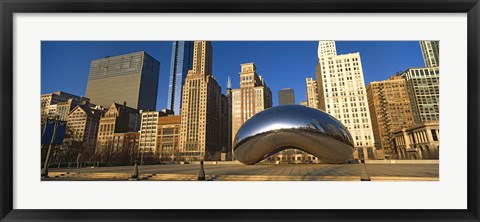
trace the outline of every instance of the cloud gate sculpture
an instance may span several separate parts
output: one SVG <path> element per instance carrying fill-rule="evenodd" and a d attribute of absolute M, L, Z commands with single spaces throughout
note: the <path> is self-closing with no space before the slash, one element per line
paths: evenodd
<path fill-rule="evenodd" d="M 322 111 L 304 106 L 296 105 L 284 105 L 270 108 L 258 113 L 245 122 L 238 131 L 235 137 L 233 145 L 234 153 L 236 159 L 245 164 L 255 164 L 282 150 L 290 148 L 295 148 L 311 154 L 328 163 L 344 163 L 352 157 L 353 151 L 353 140 L 346 127 L 333 117 Z"/>

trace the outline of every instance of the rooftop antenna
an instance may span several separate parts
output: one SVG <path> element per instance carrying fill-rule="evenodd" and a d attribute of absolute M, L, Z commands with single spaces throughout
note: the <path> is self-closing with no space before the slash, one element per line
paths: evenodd
<path fill-rule="evenodd" d="M 231 81 L 230 76 L 228 76 L 227 81 L 227 88 L 231 88 Z"/>

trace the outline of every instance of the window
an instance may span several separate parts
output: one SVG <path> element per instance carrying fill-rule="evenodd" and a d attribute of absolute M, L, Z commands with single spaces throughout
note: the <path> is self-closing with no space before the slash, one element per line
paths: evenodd
<path fill-rule="evenodd" d="M 432 137 L 434 141 L 438 141 L 438 137 L 436 131 L 437 130 L 432 129 L 431 131 Z"/>

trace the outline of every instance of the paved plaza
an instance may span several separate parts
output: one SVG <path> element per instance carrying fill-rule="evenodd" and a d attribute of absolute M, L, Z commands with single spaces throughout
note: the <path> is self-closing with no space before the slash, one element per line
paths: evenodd
<path fill-rule="evenodd" d="M 272 180 L 279 181 L 302 180 L 327 181 L 359 181 L 363 179 L 374 181 L 387 181 L 391 180 L 416 181 L 437 181 L 439 178 L 439 165 L 432 163 L 427 164 L 423 163 L 417 164 L 413 163 L 403 164 L 298 164 L 260 164 L 254 165 L 232 164 L 221 163 L 223 164 L 204 164 L 204 169 L 206 180 L 223 181 L 268 181 Z M 129 180 L 134 170 L 134 166 L 122 166 L 118 167 L 80 168 L 68 168 L 50 169 L 49 177 L 42 180 Z M 171 165 L 152 165 L 138 166 L 138 180 L 165 180 L 169 181 L 176 180 L 197 180 L 200 168 L 200 164 L 175 164 Z"/>

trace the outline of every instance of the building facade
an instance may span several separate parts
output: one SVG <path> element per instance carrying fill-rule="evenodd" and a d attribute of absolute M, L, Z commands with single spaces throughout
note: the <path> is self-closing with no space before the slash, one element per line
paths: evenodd
<path fill-rule="evenodd" d="M 115 156 L 114 161 L 119 164 L 123 164 L 132 165 L 138 161 L 139 155 L 138 149 L 139 145 L 139 132 L 126 132 L 122 133 L 113 133 L 113 152 Z"/>
<path fill-rule="evenodd" d="M 233 102 L 232 97 L 232 90 L 231 79 L 229 75 L 227 81 L 226 95 L 228 104 L 227 105 L 227 116 L 228 120 L 227 131 L 227 151 L 228 149 L 227 158 L 229 160 L 234 160 L 233 150 L 232 143 L 233 143 L 232 138 L 233 138 L 232 131 L 232 120 L 233 116 L 232 111 Z"/>
<path fill-rule="evenodd" d="M 439 123 L 436 121 L 432 121 L 434 122 L 422 123 L 408 128 L 404 128 L 398 131 L 394 132 L 395 147 L 399 156 L 399 159 L 439 159 Z"/>
<path fill-rule="evenodd" d="M 68 115 L 71 110 L 77 105 L 90 100 L 87 98 L 60 91 L 51 93 L 47 94 L 41 94 L 41 128 L 43 133 L 44 124 L 47 118 L 58 118 L 63 121 L 67 121 Z M 57 109 L 59 102 L 60 104 L 60 110 Z"/>
<path fill-rule="evenodd" d="M 115 156 L 113 146 L 114 134 L 117 133 L 133 132 L 137 132 L 139 127 L 139 115 L 137 110 L 130 107 L 127 107 L 125 103 L 122 105 L 116 103 L 112 103 L 108 110 L 106 111 L 100 119 L 97 138 L 96 144 L 95 153 L 99 158 L 100 160 L 108 162 L 112 161 Z"/>
<path fill-rule="evenodd" d="M 308 107 L 318 109 L 318 91 L 317 82 L 311 77 L 307 78 L 306 79 L 306 96 L 307 100 L 306 102 Z"/>
<path fill-rule="evenodd" d="M 387 80 L 375 82 L 371 82 L 367 87 L 367 95 L 372 124 L 372 126 L 375 142 L 375 146 L 378 150 L 382 150 L 387 158 L 396 158 L 394 151 L 394 138 L 393 133 L 403 128 L 412 126 L 414 123 L 412 111 L 405 80 L 399 76 L 392 76 Z"/>
<path fill-rule="evenodd" d="M 69 112 L 68 116 L 67 127 L 67 133 L 70 134 L 73 141 L 82 142 L 85 149 L 88 149 L 87 153 L 94 153 L 97 138 L 100 119 L 104 111 L 103 109 L 91 107 L 92 106 L 85 104 L 77 105 L 77 106 Z"/>
<path fill-rule="evenodd" d="M 231 129 L 230 118 L 231 120 L 231 115 L 229 115 L 230 106 L 229 99 L 227 96 L 222 94 L 221 97 L 221 119 L 220 123 L 221 127 L 221 156 L 220 160 L 224 161 L 227 160 L 227 154 L 230 152 L 231 148 L 231 136 L 229 132 Z"/>
<path fill-rule="evenodd" d="M 216 160 L 220 158 L 221 146 L 221 137 L 218 131 L 221 130 L 220 120 L 221 116 L 221 89 L 212 74 L 212 54 L 213 49 L 210 42 L 206 41 L 194 41 L 194 49 L 192 69 L 189 70 L 183 86 L 181 116 L 181 131 L 180 154 L 183 159 L 187 161 L 194 160 Z"/>
<path fill-rule="evenodd" d="M 142 166 L 144 162 L 152 162 L 158 159 L 157 150 L 157 144 L 158 126 L 159 118 L 166 115 L 165 113 L 156 111 L 141 111 L 141 117 L 140 136 L 139 143 L 140 163 Z"/>
<path fill-rule="evenodd" d="M 177 115 L 173 115 L 173 111 L 165 110 L 167 111 L 147 111 L 141 113 L 141 117 L 140 140 L 139 149 L 141 164 L 145 162 L 170 162 L 179 160 L 179 148 L 180 138 L 181 116 Z"/>
<path fill-rule="evenodd" d="M 406 81 L 406 84 L 411 103 L 414 120 L 417 124 L 426 122 L 435 121 L 439 121 L 439 67 L 431 67 L 427 68 L 411 68 L 400 74 Z"/>
<path fill-rule="evenodd" d="M 91 103 L 103 106 L 108 107 L 114 102 L 121 103 L 125 102 L 132 108 L 140 110 L 155 110 L 156 104 L 159 75 L 160 66 L 160 62 L 145 52 L 144 51 L 112 57 L 107 57 L 102 59 L 94 60 L 91 63 L 89 76 L 86 93 L 87 97 L 91 99 Z"/>
<path fill-rule="evenodd" d="M 359 159 L 368 159 L 383 158 L 383 154 L 377 152 L 374 146 L 374 139 L 367 98 L 361 62 L 361 58 L 359 53 L 354 53 L 339 55 L 336 54 L 336 47 L 334 41 L 320 41 L 318 50 L 319 58 L 316 73 L 319 101 L 319 108 L 324 111 L 333 116 L 345 125 L 350 132 L 354 140 L 355 151 L 354 158 Z"/>
<path fill-rule="evenodd" d="M 279 106 L 280 105 L 294 105 L 295 103 L 294 90 L 290 88 L 286 88 L 278 91 Z"/>
<path fill-rule="evenodd" d="M 438 67 L 439 65 L 439 41 L 420 41 L 420 45 L 422 53 L 422 54 L 425 64 L 426 67 Z"/>
<path fill-rule="evenodd" d="M 159 155 L 159 162 L 174 162 L 180 160 L 180 155 L 179 151 L 180 145 L 181 115 L 171 115 L 169 116 L 165 116 L 159 117 L 157 128 L 158 132 L 157 137 L 157 152 Z"/>
<path fill-rule="evenodd" d="M 257 74 L 255 63 L 247 63 L 241 64 L 240 81 L 240 88 L 232 90 L 232 141 L 233 142 L 237 132 L 244 122 L 257 113 L 265 109 L 272 107 L 272 96 L 270 88 L 265 83 L 264 79 Z"/>
<path fill-rule="evenodd" d="M 172 45 L 172 52 L 171 67 L 169 81 L 168 98 L 168 102 L 167 107 L 174 112 L 175 115 L 179 115 L 181 108 L 182 90 L 184 82 L 188 72 L 192 68 L 193 52 L 193 41 L 174 41 Z"/>

